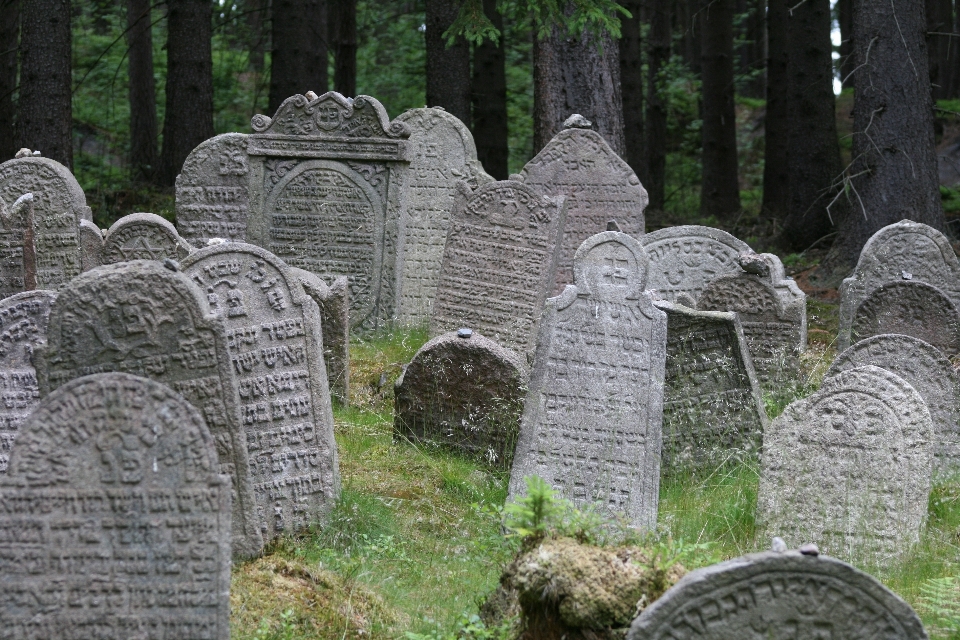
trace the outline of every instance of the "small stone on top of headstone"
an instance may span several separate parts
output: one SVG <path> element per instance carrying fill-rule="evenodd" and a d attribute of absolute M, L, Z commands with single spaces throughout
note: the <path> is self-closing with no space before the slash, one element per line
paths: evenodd
<path fill-rule="evenodd" d="M 608 220 L 606 230 L 609 231 L 621 232 L 622 231 L 617 221 L 615 220 Z"/>
<path fill-rule="evenodd" d="M 15 159 L 21 159 L 19 158 L 29 157 L 33 155 L 33 153 L 30 149 L 26 148 L 22 148 L 17 151 L 15 155 Z"/>
<path fill-rule="evenodd" d="M 745 252 L 738 255 L 738 262 L 743 270 L 747 273 L 762 277 L 767 277 L 770 273 L 770 266 L 764 256 L 770 254 L 758 254 L 751 252 Z"/>
<path fill-rule="evenodd" d="M 462 328 L 457 331 L 457 336 L 460 338 L 469 339 L 473 335 L 473 331 L 468 328 Z"/>
<path fill-rule="evenodd" d="M 307 99 L 312 101 L 313 100 L 317 99 L 318 95 L 313 91 L 309 89 L 304 95 Z"/>
<path fill-rule="evenodd" d="M 591 129 L 593 125 L 590 121 L 580 114 L 572 114 L 563 122 L 563 128 L 570 128 Z"/>
<path fill-rule="evenodd" d="M 910 272 L 906 271 L 902 271 L 902 278 L 905 280 L 912 280 L 913 276 Z"/>

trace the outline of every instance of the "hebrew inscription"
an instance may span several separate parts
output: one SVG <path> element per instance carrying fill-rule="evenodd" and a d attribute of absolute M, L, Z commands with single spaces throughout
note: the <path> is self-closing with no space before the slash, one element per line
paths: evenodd
<path fill-rule="evenodd" d="M 103 264 L 134 260 L 152 260 L 161 261 L 165 259 L 180 260 L 194 249 L 180 237 L 174 226 L 161 217 L 151 213 L 135 213 L 123 217 L 113 224 L 105 235 L 101 258 Z"/>
<path fill-rule="evenodd" d="M 875 335 L 897 333 L 916 337 L 936 347 L 949 356 L 960 354 L 960 313 L 955 304 L 940 290 L 926 283 L 911 281 L 899 281 L 880 286 L 864 299 L 857 308 L 850 327 L 850 339 L 855 342 Z"/>
<path fill-rule="evenodd" d="M 249 164 L 247 154 L 247 135 L 238 133 L 229 133 L 216 136 L 202 143 L 189 154 L 176 181 L 176 211 L 177 227 L 181 236 L 194 246 L 202 247 L 213 237 L 242 242 L 246 240 L 249 205 Z"/>

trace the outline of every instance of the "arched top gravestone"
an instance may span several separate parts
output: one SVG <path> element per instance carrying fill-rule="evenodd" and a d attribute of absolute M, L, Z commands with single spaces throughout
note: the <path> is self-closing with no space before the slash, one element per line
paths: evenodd
<path fill-rule="evenodd" d="M 860 302 L 853 315 L 849 332 L 839 337 L 855 342 L 875 335 L 896 333 L 913 336 L 931 344 L 950 356 L 960 354 L 960 312 L 955 303 L 941 290 L 927 283 L 916 281 L 896 281 L 882 285 L 875 289 Z M 839 348 L 846 348 L 850 343 L 840 340 Z"/>
<path fill-rule="evenodd" d="M 108 372 L 71 381 L 47 396 L 24 424 L 0 489 L 0 528 L 9 533 L 3 543 L 0 619 L 7 638 L 125 638 L 144 637 L 225 640 L 229 637 L 230 538 L 230 479 L 218 474 L 215 444 L 198 410 L 163 384 L 125 374 Z"/>
<path fill-rule="evenodd" d="M 122 217 L 113 224 L 104 235 L 104 243 L 101 256 L 101 264 L 110 264 L 118 262 L 134 260 L 152 260 L 161 261 L 165 259 L 180 260 L 195 249 L 181 238 L 176 229 L 170 222 L 153 213 L 134 213 Z"/>

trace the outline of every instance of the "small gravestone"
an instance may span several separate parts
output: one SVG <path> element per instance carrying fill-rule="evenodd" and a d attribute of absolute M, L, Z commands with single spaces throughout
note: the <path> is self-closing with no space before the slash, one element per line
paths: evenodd
<path fill-rule="evenodd" d="M 311 297 L 319 306 L 322 330 L 323 356 L 332 397 L 343 407 L 349 406 L 349 350 L 350 334 L 349 311 L 349 290 L 348 281 L 345 276 L 336 277 L 330 286 L 312 273 L 296 268 L 290 268 L 298 277 L 307 295 Z"/>
<path fill-rule="evenodd" d="M 5 297 L 10 296 L 25 290 L 25 274 L 24 253 L 25 231 L 26 226 L 33 217 L 29 211 L 30 207 L 35 205 L 33 195 L 28 193 L 20 196 L 12 205 L 8 206 L 0 198 L 0 296 Z"/>
<path fill-rule="evenodd" d="M 172 262 L 130 261 L 99 267 L 81 274 L 61 289 L 50 313 L 47 346 L 38 348 L 35 357 L 41 398 L 75 378 L 96 373 L 119 371 L 150 378 L 169 386 L 200 410 L 217 444 L 221 472 L 233 478 L 233 552 L 242 557 L 258 554 L 263 544 L 251 482 L 236 379 L 227 347 L 223 321 L 211 314 L 203 295 Z"/>
<path fill-rule="evenodd" d="M 339 495 L 340 479 L 326 371 L 323 361 L 319 311 L 287 266 L 266 251 L 248 244 L 226 243 L 206 247 L 188 256 L 182 263 L 183 272 L 205 293 L 212 311 L 225 325 L 228 348 L 237 380 L 253 485 L 267 541 L 282 533 L 301 530 L 322 520 Z"/>
<path fill-rule="evenodd" d="M 9 638 L 162 638 L 228 640 L 229 634 L 230 543 L 231 517 L 229 477 L 219 475 L 215 443 L 199 412 L 171 389 L 154 381 L 118 372 L 82 377 L 63 386 L 45 398 L 23 426 L 0 489 L 0 530 L 7 532 L 1 544 L 4 571 L 0 572 L 2 636 Z"/>
<path fill-rule="evenodd" d="M 87 220 L 81 220 L 79 227 L 79 237 L 81 257 L 81 270 L 86 271 L 102 265 L 104 240 L 102 231 L 92 222 Z"/>
<path fill-rule="evenodd" d="M 463 182 L 455 203 L 451 226 L 446 242 L 430 331 L 437 334 L 463 327 L 470 327 L 508 348 L 524 354 L 532 353 L 545 300 L 554 287 L 559 241 L 564 226 L 565 202 L 563 197 L 551 198 L 539 195 L 523 183 L 509 180 L 484 184 L 472 191 Z"/>
<path fill-rule="evenodd" d="M 469 130 L 459 119 L 439 108 L 420 108 L 405 111 L 395 120 L 405 123 L 410 129 L 411 162 L 406 174 L 402 220 L 403 247 L 398 321 L 406 326 L 422 326 L 429 323 L 458 180 L 465 181 L 473 188 L 493 180 L 483 169 L 477 158 L 473 137 Z"/>
<path fill-rule="evenodd" d="M 242 242 L 246 240 L 250 192 L 249 180 L 250 174 L 247 152 L 247 135 L 238 133 L 229 133 L 216 136 L 203 142 L 188 155 L 176 180 L 176 221 L 180 236 L 194 246 L 203 247 L 211 238 L 220 238 Z"/>
<path fill-rule="evenodd" d="M 152 260 L 161 261 L 165 259 L 181 260 L 194 249 L 179 236 L 175 227 L 165 219 L 152 213 L 141 212 L 124 216 L 115 222 L 104 234 L 101 258 L 101 264 L 110 264 L 118 262 L 134 260 Z"/>
<path fill-rule="evenodd" d="M 604 230 L 609 220 L 616 220 L 623 232 L 638 237 L 644 235 L 644 211 L 649 199 L 646 191 L 629 165 L 614 152 L 600 134 L 590 129 L 590 123 L 576 114 L 564 122 L 564 128 L 532 159 L 525 165 L 518 178 L 539 193 L 550 196 L 566 196 L 567 212 L 561 243 L 556 286 L 559 293 L 564 285 L 573 283 L 573 258 L 580 245 L 591 236 Z"/>
<path fill-rule="evenodd" d="M 919 618 L 910 606 L 878 580 L 842 561 L 799 551 L 771 552 L 743 556 L 690 572 L 638 616 L 627 633 L 626 640 L 774 640 L 927 640 L 927 635 Z"/>
<path fill-rule="evenodd" d="M 932 419 L 921 395 L 902 378 L 881 368 L 868 365 L 842 371 L 824 380 L 823 386 L 815 394 L 790 404 L 765 432 L 757 508 L 757 524 L 770 536 L 781 536 L 789 546 L 811 542 L 832 556 L 870 562 L 884 562 L 897 558 L 916 542 L 926 518 L 934 449 Z"/>
<path fill-rule="evenodd" d="M 895 333 L 913 336 L 931 344 L 950 356 L 960 354 L 960 312 L 955 304 L 943 291 L 929 284 L 913 281 L 890 282 L 877 288 L 865 297 L 854 312 L 847 339 L 854 342 L 876 335 Z M 846 348 L 847 344 L 842 344 L 839 348 Z"/>
<path fill-rule="evenodd" d="M 0 301 L 0 462 L 0 473 L 6 472 L 9 455 L 21 424 L 39 402 L 39 391 L 32 356 L 35 349 L 46 342 L 48 321 L 51 305 L 56 298 L 56 293 L 48 291 L 30 291 L 11 296 Z"/>
<path fill-rule="evenodd" d="M 548 299 L 541 324 L 529 390 L 526 400 L 517 452 L 511 475 L 510 492 L 515 495 L 524 491 L 524 477 L 536 475 L 560 490 L 563 496 L 579 504 L 602 503 L 602 510 L 625 516 L 631 525 L 652 529 L 656 526 L 660 472 L 661 429 L 667 332 L 667 315 L 655 307 L 650 294 L 644 291 L 648 259 L 639 242 L 625 234 L 613 231 L 596 234 L 583 243 L 574 257 L 574 285 L 568 285 L 560 296 Z"/>

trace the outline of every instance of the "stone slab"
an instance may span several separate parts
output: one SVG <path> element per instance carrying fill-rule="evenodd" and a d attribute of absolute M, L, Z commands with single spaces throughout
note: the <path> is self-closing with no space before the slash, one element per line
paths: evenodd
<path fill-rule="evenodd" d="M 102 259 L 104 239 L 102 231 L 92 222 L 87 220 L 80 220 L 79 233 L 81 270 L 86 271 L 102 265 Z"/>
<path fill-rule="evenodd" d="M 195 249 L 180 236 L 175 227 L 165 219 L 153 213 L 139 212 L 120 217 L 106 232 L 103 237 L 103 247 L 101 253 L 101 264 L 110 264 L 118 262 L 134 260 L 150 260 L 163 261 L 164 259 L 181 260 Z"/>
<path fill-rule="evenodd" d="M 0 198 L 0 296 L 5 297 L 19 293 L 25 290 L 25 276 L 24 247 L 26 226 L 33 217 L 30 207 L 35 205 L 32 192 L 21 195 L 13 204 L 8 206 Z"/>
<path fill-rule="evenodd" d="M 954 302 L 941 290 L 924 282 L 914 281 L 901 281 L 888 283 L 876 288 L 860 302 L 853 316 L 847 339 L 854 342 L 876 335 L 895 333 L 913 336 L 931 344 L 950 356 L 960 354 L 960 311 Z"/>
<path fill-rule="evenodd" d="M 297 268 L 290 268 L 298 277 L 307 295 L 311 297 L 319 306 L 322 329 L 323 354 L 331 396 L 343 407 L 349 406 L 349 382 L 350 360 L 349 353 L 350 333 L 349 310 L 350 305 L 348 280 L 345 276 L 336 277 L 329 287 L 318 277 L 311 273 Z"/>

